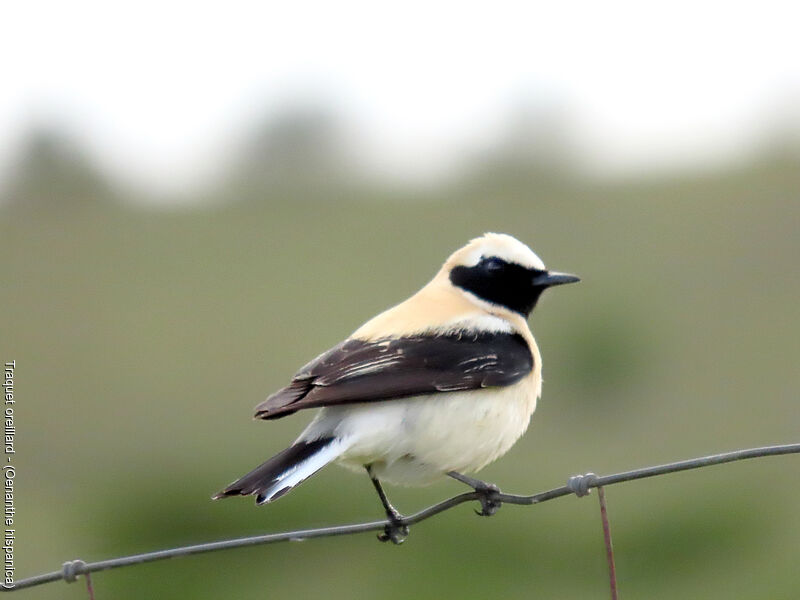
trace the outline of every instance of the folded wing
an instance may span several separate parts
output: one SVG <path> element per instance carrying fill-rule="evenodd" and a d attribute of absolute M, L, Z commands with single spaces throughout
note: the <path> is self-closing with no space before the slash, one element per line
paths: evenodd
<path fill-rule="evenodd" d="M 348 339 L 312 361 L 297 373 L 289 385 L 273 394 L 256 407 L 256 417 L 264 419 L 279 418 L 303 409 L 323 406 L 395 399 L 417 395 L 511 385 L 525 377 L 533 369 L 533 356 L 524 338 L 516 333 L 459 331 L 442 334 L 421 335 L 373 340 Z"/>

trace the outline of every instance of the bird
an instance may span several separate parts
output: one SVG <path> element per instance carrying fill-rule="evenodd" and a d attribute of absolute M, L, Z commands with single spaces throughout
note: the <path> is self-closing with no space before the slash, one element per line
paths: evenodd
<path fill-rule="evenodd" d="M 505 454 L 525 432 L 541 394 L 543 360 L 527 322 L 542 293 L 550 287 L 581 281 L 576 275 L 548 270 L 540 258 L 527 246 L 509 234 L 485 233 L 450 255 L 433 278 L 411 297 L 367 321 L 343 341 L 299 369 L 288 384 L 255 407 L 255 419 L 274 420 L 308 409 L 319 409 L 311 422 L 292 445 L 215 494 L 212 498 L 255 495 L 257 505 L 274 502 L 331 462 L 368 474 L 384 508 L 388 521 L 379 539 L 400 544 L 409 533 L 402 516 L 389 501 L 382 484 L 425 485 L 448 476 L 473 487 L 481 504 L 480 515 L 492 515 L 499 506 L 499 487 L 468 476 Z"/>

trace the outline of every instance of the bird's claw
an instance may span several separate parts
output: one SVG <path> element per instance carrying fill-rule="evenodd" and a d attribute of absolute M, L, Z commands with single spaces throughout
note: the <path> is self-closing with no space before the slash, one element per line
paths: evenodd
<path fill-rule="evenodd" d="M 409 534 L 409 527 L 401 522 L 399 521 L 392 520 L 392 522 L 384 527 L 384 531 L 378 534 L 377 537 L 379 541 L 384 542 L 391 541 L 393 544 L 398 545 L 403 543 Z"/>
<path fill-rule="evenodd" d="M 398 512 L 390 506 L 391 512 L 387 512 L 387 516 L 389 523 L 384 527 L 384 531 L 377 536 L 380 542 L 385 542 L 390 541 L 396 545 L 403 543 L 409 534 L 409 527 L 403 521 L 404 517 Z"/>
<path fill-rule="evenodd" d="M 481 511 L 475 510 L 475 513 L 480 516 L 491 516 L 495 514 L 503 504 L 497 497 L 501 493 L 499 487 L 493 484 L 486 484 L 475 488 L 476 493 L 479 495 L 478 499 L 481 505 Z"/>

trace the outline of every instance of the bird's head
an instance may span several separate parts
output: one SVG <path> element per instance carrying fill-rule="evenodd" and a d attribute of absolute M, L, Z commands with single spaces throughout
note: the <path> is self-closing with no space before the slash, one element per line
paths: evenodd
<path fill-rule="evenodd" d="M 449 283 L 464 293 L 473 301 L 485 307 L 484 303 L 520 314 L 527 318 L 535 306 L 542 292 L 550 287 L 580 281 L 577 276 L 548 270 L 540 258 L 529 247 L 507 234 L 487 233 L 473 240 L 450 256 L 440 272 L 440 277 L 446 277 Z"/>

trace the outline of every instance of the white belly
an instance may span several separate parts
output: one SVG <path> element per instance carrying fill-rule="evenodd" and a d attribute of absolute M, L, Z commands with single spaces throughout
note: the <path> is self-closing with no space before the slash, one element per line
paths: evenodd
<path fill-rule="evenodd" d="M 338 461 L 344 465 L 361 470 L 369 463 L 379 479 L 401 484 L 418 485 L 430 483 L 449 471 L 474 472 L 506 453 L 525 431 L 536 406 L 539 386 L 532 376 L 506 388 L 435 394 L 400 400 L 323 408 L 300 438 L 305 439 L 333 434 L 349 445 Z"/>

